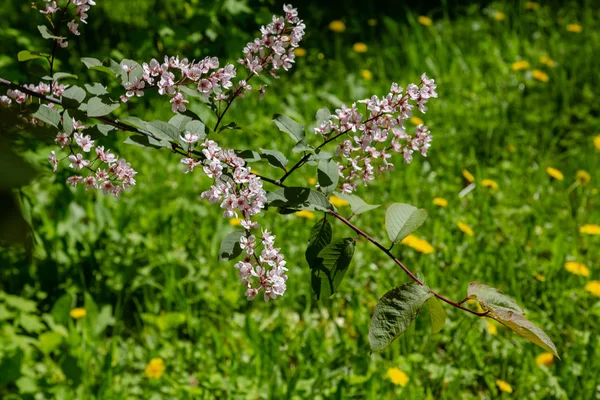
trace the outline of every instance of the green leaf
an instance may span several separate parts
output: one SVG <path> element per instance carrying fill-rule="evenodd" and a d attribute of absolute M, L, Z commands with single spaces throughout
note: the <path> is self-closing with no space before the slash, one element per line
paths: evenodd
<path fill-rule="evenodd" d="M 180 134 L 179 130 L 172 125 L 167 123 L 163 121 L 156 120 L 146 124 L 147 128 L 146 129 L 157 137 L 162 140 L 179 142 L 179 138 Z"/>
<path fill-rule="evenodd" d="M 320 109 L 319 109 L 316 114 L 316 119 L 319 124 L 325 121 L 327 121 L 331 119 L 331 113 L 329 109 L 325 107 Z"/>
<path fill-rule="evenodd" d="M 89 58 L 85 57 L 80 59 L 86 66 L 89 70 L 95 70 L 106 73 L 116 79 L 117 74 L 120 74 L 122 70 L 120 68 L 119 64 L 110 59 L 109 63 L 110 67 L 105 65 L 99 60 L 94 58 Z"/>
<path fill-rule="evenodd" d="M 247 162 L 256 162 L 261 160 L 262 159 L 259 153 L 255 151 L 251 150 L 236 150 L 235 152 L 237 156 L 241 157 L 243 159 Z"/>
<path fill-rule="evenodd" d="M 78 79 L 78 76 L 73 74 L 61 72 L 57 72 L 53 75 L 52 79 L 55 81 L 58 81 L 64 79 Z"/>
<path fill-rule="evenodd" d="M 315 149 L 314 147 L 309 145 L 306 143 L 306 139 L 303 139 L 294 146 L 292 150 L 293 153 L 299 153 L 307 151 L 313 153 L 314 153 Z"/>
<path fill-rule="evenodd" d="M 230 123 L 220 126 L 218 131 L 219 133 L 225 130 L 240 130 L 241 128 L 238 124 L 234 122 L 230 122 Z"/>
<path fill-rule="evenodd" d="M 17 310 L 24 313 L 33 313 L 37 312 L 37 306 L 35 302 L 22 297 L 16 296 L 14 295 L 4 294 L 4 301 L 6 305 L 10 308 Z"/>
<path fill-rule="evenodd" d="M 81 88 L 77 86 L 71 86 L 64 91 L 62 95 L 63 99 L 63 103 L 65 98 L 74 100 L 78 103 L 76 104 L 82 103 L 86 96 L 86 92 Z"/>
<path fill-rule="evenodd" d="M 371 205 L 367 203 L 359 197 L 355 195 L 340 193 L 335 193 L 336 196 L 342 199 L 347 201 L 350 205 L 352 212 L 357 215 L 361 214 L 380 207 L 380 205 Z"/>
<path fill-rule="evenodd" d="M 399 242 L 422 225 L 427 217 L 427 211 L 424 209 L 417 209 L 416 207 L 402 203 L 394 203 L 387 208 L 385 223 L 387 232 L 390 239 L 393 243 Z"/>
<path fill-rule="evenodd" d="M 284 154 L 276 150 L 271 150 L 260 148 L 260 152 L 262 153 L 262 158 L 267 160 L 269 164 L 277 168 L 285 169 L 284 167 L 287 165 L 288 161 Z"/>
<path fill-rule="evenodd" d="M 193 118 L 180 114 L 175 114 L 168 122 L 168 123 L 176 127 L 180 132 L 184 132 L 187 123 L 191 122 Z"/>
<path fill-rule="evenodd" d="M 185 131 L 189 131 L 191 133 L 195 133 L 200 135 L 200 139 L 198 140 L 202 140 L 206 138 L 206 128 L 204 123 L 198 120 L 192 120 L 185 125 Z"/>
<path fill-rule="evenodd" d="M 374 311 L 371 321 L 369 332 L 369 340 L 372 351 L 378 351 L 384 349 L 399 336 L 406 331 L 416 318 L 426 300 L 433 296 L 430 292 L 428 286 L 422 286 L 415 282 L 407 282 L 391 290 L 384 295 L 376 305 Z"/>
<path fill-rule="evenodd" d="M 87 106 L 87 117 L 94 117 L 105 116 L 120 107 L 120 103 L 109 104 L 105 104 L 99 97 L 93 97 L 88 101 Z"/>
<path fill-rule="evenodd" d="M 89 93 L 96 96 L 100 96 L 108 94 L 108 92 L 106 89 L 106 87 L 99 83 L 95 83 L 92 85 L 88 84 L 84 84 L 84 86 L 88 92 Z"/>
<path fill-rule="evenodd" d="M 136 117 L 128 116 L 123 118 L 122 118 L 118 121 L 124 123 L 126 123 L 125 124 L 141 130 L 146 130 L 147 128 L 147 122 L 140 119 Z"/>
<path fill-rule="evenodd" d="M 46 25 L 40 25 L 37 27 L 39 31 L 44 39 L 54 39 L 56 40 L 60 39 L 64 39 L 64 37 L 54 35 L 48 28 Z"/>
<path fill-rule="evenodd" d="M 73 133 L 74 128 L 73 121 L 68 112 L 68 110 L 65 110 L 62 115 L 62 126 L 65 133 L 69 134 L 69 135 Z"/>
<path fill-rule="evenodd" d="M 329 221 L 325 217 L 315 224 L 311 230 L 308 246 L 305 253 L 305 257 L 311 269 L 317 267 L 316 263 L 319 252 L 329 244 L 332 239 L 332 227 Z"/>
<path fill-rule="evenodd" d="M 42 104 L 38 109 L 32 116 L 46 123 L 58 128 L 58 126 L 61 120 L 60 114 L 55 110 L 48 107 Z"/>
<path fill-rule="evenodd" d="M 50 55 L 46 53 L 37 52 L 33 51 L 29 51 L 23 50 L 18 53 L 17 58 L 19 62 L 22 62 L 34 59 L 46 59 L 51 56 Z"/>
<path fill-rule="evenodd" d="M 510 309 L 520 314 L 524 314 L 524 310 L 512 299 L 505 295 L 499 290 L 478 282 L 469 283 L 467 291 L 468 297 L 476 299 L 487 309 L 493 310 L 499 308 Z"/>
<path fill-rule="evenodd" d="M 165 147 L 171 147 L 170 142 L 161 140 L 162 141 L 158 141 L 150 137 L 142 135 L 135 134 L 125 139 L 123 143 L 128 144 L 134 145 L 140 147 L 152 147 L 158 149 Z"/>
<path fill-rule="evenodd" d="M 304 127 L 295 121 L 288 117 L 284 115 L 280 114 L 276 114 L 273 116 L 273 120 L 279 129 L 281 131 L 288 134 L 296 143 L 302 141 L 305 137 Z"/>
<path fill-rule="evenodd" d="M 113 125 L 102 124 L 99 123 L 95 125 L 95 127 L 99 132 L 105 136 L 111 131 L 116 129 Z"/>
<path fill-rule="evenodd" d="M 19 317 L 19 324 L 23 329 L 29 333 L 38 333 L 44 330 L 45 328 L 44 324 L 41 321 L 39 316 L 32 314 L 21 313 Z"/>
<path fill-rule="evenodd" d="M 528 320 L 520 314 L 509 309 L 498 308 L 492 311 L 492 317 L 499 322 L 527 340 L 548 351 L 560 358 L 553 342 L 543 330 Z"/>
<path fill-rule="evenodd" d="M 427 300 L 427 304 L 430 318 L 432 325 L 432 329 L 433 333 L 437 333 L 441 331 L 445 324 L 446 317 L 446 313 L 444 309 L 436 297 L 432 297 Z"/>
<path fill-rule="evenodd" d="M 353 256 L 355 247 L 354 239 L 350 238 L 345 238 L 336 240 L 329 244 L 320 251 L 317 257 L 319 262 L 317 267 L 312 269 L 312 287 L 318 299 L 329 297 L 333 295 L 337 290 L 349 266 Z"/>
<path fill-rule="evenodd" d="M 269 192 L 267 195 L 267 204 L 270 206 L 286 208 L 298 210 L 326 211 L 334 208 L 333 207 L 325 195 L 321 193 L 311 189 L 300 187 L 288 187 L 279 189 L 274 192 Z"/>
<path fill-rule="evenodd" d="M 40 349 L 43 353 L 48 354 L 54 351 L 59 348 L 63 341 L 63 336 L 59 333 L 49 331 L 51 332 L 45 332 L 40 334 L 38 338 L 39 344 Z"/>
<path fill-rule="evenodd" d="M 245 231 L 235 231 L 230 233 L 225 237 L 221 243 L 219 251 L 219 256 L 218 261 L 221 262 L 225 260 L 231 260 L 237 258 L 242 252 L 240 245 L 240 238 L 245 235 Z"/>
<path fill-rule="evenodd" d="M 328 194 L 334 191 L 338 183 L 339 179 L 339 172 L 338 167 L 336 162 L 332 160 L 321 160 L 318 164 L 318 182 L 321 189 L 327 194 Z"/>

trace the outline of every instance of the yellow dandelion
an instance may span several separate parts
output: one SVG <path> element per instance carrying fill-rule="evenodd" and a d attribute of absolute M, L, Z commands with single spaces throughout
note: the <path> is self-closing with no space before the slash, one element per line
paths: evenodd
<path fill-rule="evenodd" d="M 317 179 L 313 177 L 309 177 L 308 179 L 307 177 L 307 183 L 310 185 L 315 185 L 317 183 Z"/>
<path fill-rule="evenodd" d="M 492 335 L 497 335 L 497 325 L 491 321 L 489 319 L 487 322 L 487 326 L 488 332 Z"/>
<path fill-rule="evenodd" d="M 353 45 L 353 51 L 357 53 L 364 53 L 368 51 L 368 47 L 365 43 L 359 42 L 358 42 Z"/>
<path fill-rule="evenodd" d="M 582 31 L 582 26 L 578 24 L 568 24 L 566 28 L 568 32 L 579 33 Z"/>
<path fill-rule="evenodd" d="M 498 379 L 497 378 L 496 383 L 497 385 L 499 390 L 502 392 L 508 393 L 512 393 L 513 391 L 513 389 L 511 385 L 505 381 Z"/>
<path fill-rule="evenodd" d="M 297 216 L 311 220 L 315 220 L 315 216 L 314 212 L 307 210 L 302 210 L 295 213 L 296 217 Z"/>
<path fill-rule="evenodd" d="M 553 60 L 548 56 L 541 56 L 539 59 L 540 63 L 547 66 L 551 68 L 555 67 L 556 64 L 554 60 Z"/>
<path fill-rule="evenodd" d="M 329 199 L 330 203 L 335 206 L 337 207 L 341 207 L 348 206 L 349 204 L 349 202 L 340 198 L 336 196 L 331 196 Z"/>
<path fill-rule="evenodd" d="M 152 358 L 145 368 L 145 374 L 148 378 L 155 379 L 159 379 L 162 375 L 165 369 L 165 364 L 162 358 Z"/>
<path fill-rule="evenodd" d="M 373 76 L 372 72 L 371 71 L 367 69 L 364 69 L 360 71 L 361 76 L 366 80 L 372 80 Z"/>
<path fill-rule="evenodd" d="M 587 266 L 585 264 L 574 261 L 565 262 L 564 269 L 570 273 L 578 276 L 589 277 L 589 270 Z"/>
<path fill-rule="evenodd" d="M 546 279 L 544 275 L 540 273 L 537 273 L 535 276 L 536 279 L 541 282 L 544 282 Z"/>
<path fill-rule="evenodd" d="M 535 69 L 535 70 L 532 71 L 532 77 L 536 80 L 544 83 L 549 81 L 549 77 L 548 74 L 543 71 Z"/>
<path fill-rule="evenodd" d="M 589 184 L 591 180 L 591 176 L 587 171 L 583 170 L 578 170 L 576 173 L 576 180 L 583 185 L 585 185 Z"/>
<path fill-rule="evenodd" d="M 547 353 L 542 353 L 537 356 L 536 359 L 536 364 L 539 366 L 546 366 L 546 367 L 550 366 L 554 364 L 554 357 L 552 353 L 549 353 L 545 352 Z"/>
<path fill-rule="evenodd" d="M 482 186 L 492 189 L 498 189 L 499 186 L 498 186 L 497 182 L 494 181 L 490 179 L 485 179 L 481 181 Z"/>
<path fill-rule="evenodd" d="M 532 10 L 536 10 L 540 8 L 540 4 L 536 2 L 526 2 L 525 4 L 525 8 L 528 9 Z"/>
<path fill-rule="evenodd" d="M 591 224 L 586 224 L 584 225 L 579 228 L 580 233 L 592 235 L 600 235 L 600 227 L 599 225 Z"/>
<path fill-rule="evenodd" d="M 69 314 L 72 318 L 77 320 L 85 317 L 87 314 L 86 310 L 83 308 L 75 308 L 71 310 Z"/>
<path fill-rule="evenodd" d="M 346 28 L 344 22 L 343 22 L 339 20 L 333 20 L 329 25 L 329 29 L 334 32 L 340 33 L 345 31 Z"/>
<path fill-rule="evenodd" d="M 370 19 L 367 21 L 368 25 L 373 27 L 377 25 L 378 21 L 375 19 Z"/>
<path fill-rule="evenodd" d="M 557 180 L 562 181 L 564 178 L 564 176 L 562 172 L 555 168 L 549 167 L 546 170 L 547 174 L 551 176 L 553 178 Z"/>
<path fill-rule="evenodd" d="M 241 224 L 242 219 L 240 218 L 233 218 L 229 220 L 229 224 L 232 226 L 240 226 Z"/>
<path fill-rule="evenodd" d="M 408 384 L 409 380 L 409 378 L 407 374 L 398 368 L 395 367 L 393 368 L 388 369 L 387 373 L 387 377 L 390 379 L 393 384 L 398 385 L 404 387 Z"/>
<path fill-rule="evenodd" d="M 427 26 L 431 26 L 432 24 L 432 19 L 426 16 L 419 16 L 418 18 L 418 22 L 422 25 Z"/>
<path fill-rule="evenodd" d="M 593 141 L 594 145 L 597 150 L 600 150 L 600 135 L 598 135 L 594 137 Z"/>
<path fill-rule="evenodd" d="M 423 239 L 421 239 L 414 235 L 410 234 L 401 241 L 401 243 L 410 247 L 417 251 L 425 254 L 429 254 L 433 253 L 434 249 L 430 243 Z"/>
<path fill-rule="evenodd" d="M 593 296 L 600 297 L 600 282 L 596 280 L 592 280 L 585 285 L 584 289 L 592 294 Z"/>
<path fill-rule="evenodd" d="M 474 233 L 471 227 L 463 222 L 462 221 L 458 221 L 457 224 L 458 227 L 461 231 L 469 236 L 474 236 Z"/>
<path fill-rule="evenodd" d="M 496 12 L 494 16 L 494 19 L 497 21 L 504 21 L 505 19 L 506 18 L 504 13 L 502 12 Z"/>
<path fill-rule="evenodd" d="M 471 183 L 475 182 L 475 178 L 474 177 L 468 170 L 464 169 L 462 172 L 463 177 L 469 182 Z"/>
<path fill-rule="evenodd" d="M 524 60 L 520 60 L 512 64 L 512 67 L 513 71 L 525 70 L 529 68 L 530 66 L 529 62 Z"/>
<path fill-rule="evenodd" d="M 433 204 L 438 206 L 441 207 L 445 207 L 448 205 L 448 201 L 446 199 L 439 197 L 435 197 L 433 200 Z"/>
<path fill-rule="evenodd" d="M 294 50 L 294 54 L 299 57 L 303 57 L 307 54 L 307 50 L 301 47 L 299 47 Z"/>
<path fill-rule="evenodd" d="M 421 118 L 414 116 L 410 118 L 410 121 L 413 125 L 418 126 L 424 124 L 424 122 Z"/>

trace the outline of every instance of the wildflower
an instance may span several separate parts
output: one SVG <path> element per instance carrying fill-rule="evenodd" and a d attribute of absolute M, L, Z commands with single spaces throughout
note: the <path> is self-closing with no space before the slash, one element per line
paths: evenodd
<path fill-rule="evenodd" d="M 599 225 L 592 224 L 588 224 L 581 226 L 579 230 L 581 232 L 580 233 L 592 235 L 600 235 L 600 227 Z"/>
<path fill-rule="evenodd" d="M 570 273 L 578 276 L 589 277 L 589 270 L 587 266 L 585 264 L 574 261 L 568 261 L 570 262 L 566 262 L 564 266 L 566 271 Z"/>
<path fill-rule="evenodd" d="M 376 19 L 369 19 L 367 22 L 369 26 L 373 27 L 377 25 L 377 23 L 378 23 Z"/>
<path fill-rule="evenodd" d="M 539 59 L 540 63 L 547 66 L 551 68 L 555 67 L 556 64 L 554 60 L 553 60 L 548 56 L 541 56 Z"/>
<path fill-rule="evenodd" d="M 489 319 L 487 322 L 487 326 L 488 332 L 492 335 L 497 335 L 497 325 L 491 321 Z"/>
<path fill-rule="evenodd" d="M 387 376 L 393 384 L 398 385 L 404 387 L 408 384 L 409 380 L 409 378 L 407 374 L 398 368 L 394 367 L 387 370 Z"/>
<path fill-rule="evenodd" d="M 549 77 L 548 74 L 543 71 L 535 69 L 535 70 L 532 71 L 532 77 L 537 80 L 544 83 L 549 81 Z"/>
<path fill-rule="evenodd" d="M 512 66 L 513 71 L 516 71 L 528 69 L 530 66 L 529 62 L 524 60 L 520 60 L 513 63 Z"/>
<path fill-rule="evenodd" d="M 195 143 L 199 140 L 200 136 L 199 134 L 190 132 L 191 131 L 185 131 L 184 137 L 180 135 L 180 139 L 185 142 L 189 144 L 191 144 Z"/>
<path fill-rule="evenodd" d="M 410 234 L 401 241 L 401 243 L 410 247 L 417 251 L 425 254 L 429 254 L 433 253 L 434 249 L 432 245 L 425 240 L 421 239 L 414 235 Z"/>
<path fill-rule="evenodd" d="M 494 19 L 497 21 L 504 21 L 505 19 L 505 14 L 502 12 L 496 12 L 494 15 Z"/>
<path fill-rule="evenodd" d="M 184 103 L 189 103 L 189 101 L 185 99 L 182 93 L 178 92 L 170 101 L 172 104 L 172 111 L 175 112 L 184 112 L 186 111 L 186 107 Z"/>
<path fill-rule="evenodd" d="M 438 206 L 441 207 L 445 207 L 448 205 L 448 201 L 446 199 L 439 197 L 435 197 L 433 200 L 433 204 Z"/>
<path fill-rule="evenodd" d="M 536 357 L 536 364 L 539 366 L 545 366 L 547 367 L 553 365 L 554 361 L 554 357 L 552 353 L 545 352 L 540 354 Z"/>
<path fill-rule="evenodd" d="M 364 53 L 368 51 L 368 47 L 365 43 L 359 42 L 358 42 L 353 45 L 353 51 L 357 53 Z"/>
<path fill-rule="evenodd" d="M 307 178 L 307 183 L 310 185 L 315 185 L 317 182 L 316 178 L 312 177 L 308 177 L 310 178 Z"/>
<path fill-rule="evenodd" d="M 418 22 L 422 25 L 427 26 L 431 26 L 432 24 L 432 19 L 426 16 L 419 16 L 418 18 Z"/>
<path fill-rule="evenodd" d="M 312 211 L 306 210 L 302 210 L 295 213 L 296 217 L 297 216 L 311 220 L 313 220 L 315 219 L 315 215 Z"/>
<path fill-rule="evenodd" d="M 546 170 L 547 173 L 553 178 L 557 180 L 562 181 L 564 178 L 564 176 L 562 172 L 555 168 L 549 167 Z"/>
<path fill-rule="evenodd" d="M 587 171 L 583 170 L 578 170 L 576 173 L 576 179 L 580 184 L 585 185 L 589 184 L 591 180 L 591 176 Z"/>
<path fill-rule="evenodd" d="M 414 116 L 410 118 L 410 121 L 413 125 L 418 126 L 424 124 L 424 122 L 421 118 Z"/>
<path fill-rule="evenodd" d="M 53 173 L 57 171 L 58 162 L 56 158 L 55 153 L 54 151 L 51 151 L 49 157 L 48 156 L 48 160 L 51 164 L 53 169 Z"/>
<path fill-rule="evenodd" d="M 242 219 L 240 218 L 233 218 L 229 220 L 229 224 L 232 226 L 240 226 L 241 224 Z"/>
<path fill-rule="evenodd" d="M 594 145 L 597 150 L 600 150 L 600 135 L 598 135 L 594 137 L 593 141 Z"/>
<path fill-rule="evenodd" d="M 497 385 L 499 390 L 502 392 L 508 393 L 512 393 L 513 391 L 513 389 L 510 384 L 502 380 L 498 379 L 497 378 L 496 383 Z"/>
<path fill-rule="evenodd" d="M 159 379 L 162 375 L 166 367 L 164 362 L 162 358 L 152 358 L 145 368 L 145 374 L 147 378 L 154 379 Z"/>
<path fill-rule="evenodd" d="M 69 314 L 72 318 L 77 320 L 85 317 L 87 313 L 85 309 L 83 308 L 75 308 L 71 310 Z"/>
<path fill-rule="evenodd" d="M 294 50 L 294 54 L 299 57 L 303 57 L 306 56 L 307 52 L 306 49 L 299 47 Z"/>
<path fill-rule="evenodd" d="M 568 24 L 566 28 L 568 32 L 579 33 L 582 31 L 582 26 L 578 24 Z"/>
<path fill-rule="evenodd" d="M 330 203 L 336 207 L 341 207 L 348 206 L 349 204 L 349 202 L 340 198 L 336 196 L 331 196 L 329 199 Z"/>
<path fill-rule="evenodd" d="M 83 155 L 79 153 L 75 155 L 73 154 L 68 157 L 71 162 L 69 165 L 70 168 L 76 168 L 81 169 L 87 167 L 90 163 L 90 161 L 88 160 L 83 159 Z"/>
<path fill-rule="evenodd" d="M 339 33 L 344 32 L 346 28 L 344 22 L 343 22 L 339 20 L 333 20 L 329 25 L 329 29 L 334 32 Z"/>
<path fill-rule="evenodd" d="M 482 186 L 492 189 L 498 189 L 499 186 L 498 186 L 497 182 L 494 181 L 490 179 L 485 179 L 481 181 Z"/>
<path fill-rule="evenodd" d="M 600 297 L 600 282 L 596 280 L 592 280 L 585 285 L 584 289 L 592 294 L 593 296 Z"/>
<path fill-rule="evenodd" d="M 471 183 L 475 182 L 475 178 L 474 177 L 468 170 L 464 169 L 462 172 L 463 177 L 469 182 Z"/>
<path fill-rule="evenodd" d="M 474 233 L 470 226 L 461 221 L 458 221 L 457 224 L 458 227 L 461 231 L 469 236 L 474 236 Z"/>
<path fill-rule="evenodd" d="M 536 2 L 530 2 L 530 1 L 525 3 L 525 8 L 527 9 L 534 10 L 538 10 L 536 9 L 540 8 L 540 4 Z"/>
<path fill-rule="evenodd" d="M 372 72 L 370 70 L 364 69 L 360 71 L 361 76 L 366 80 L 372 80 L 373 76 Z"/>
<path fill-rule="evenodd" d="M 67 24 L 69 31 L 75 35 L 80 35 L 80 33 L 78 30 L 78 25 L 75 21 L 74 19 Z"/>

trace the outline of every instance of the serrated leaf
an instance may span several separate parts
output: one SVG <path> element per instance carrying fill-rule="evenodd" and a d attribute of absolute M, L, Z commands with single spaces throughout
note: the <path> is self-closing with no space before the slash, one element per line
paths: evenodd
<path fill-rule="evenodd" d="M 424 209 L 418 209 L 415 207 L 408 204 L 400 203 L 391 204 L 386 211 L 386 216 L 385 223 L 388 236 L 393 243 L 397 243 L 416 230 L 423 224 L 427 217 L 427 211 Z"/>
<path fill-rule="evenodd" d="M 520 314 L 510 309 L 498 308 L 492 311 L 493 318 L 527 340 L 559 357 L 557 350 L 553 342 L 543 330 L 528 320 Z"/>
<path fill-rule="evenodd" d="M 220 245 L 218 261 L 221 262 L 225 260 L 231 260 L 237 258 L 242 252 L 240 245 L 240 241 L 241 237 L 245 235 L 245 231 L 235 231 L 228 234 L 223 240 Z"/>
<path fill-rule="evenodd" d="M 433 296 L 430 292 L 428 286 L 422 286 L 415 282 L 407 282 L 391 290 L 384 295 L 376 305 L 374 311 L 371 321 L 369 332 L 369 340 L 372 351 L 383 350 L 399 336 L 407 330 L 416 318 L 426 300 Z"/>
<path fill-rule="evenodd" d="M 175 114 L 168 122 L 168 123 L 176 127 L 180 132 L 184 132 L 185 130 L 186 124 L 192 121 L 192 118 L 181 114 Z"/>
<path fill-rule="evenodd" d="M 93 97 L 88 101 L 87 106 L 87 117 L 94 117 L 105 116 L 120 107 L 120 103 L 109 104 L 105 104 L 99 97 Z"/>
<path fill-rule="evenodd" d="M 161 140 L 180 142 L 179 141 L 180 132 L 174 126 L 163 121 L 156 120 L 146 124 L 146 130 Z"/>
<path fill-rule="evenodd" d="M 75 100 L 78 104 L 84 101 L 86 97 L 86 92 L 81 88 L 77 86 L 71 86 L 64 91 L 62 95 L 63 99 L 65 98 Z"/>
<path fill-rule="evenodd" d="M 269 164 L 277 168 L 285 169 L 284 167 L 287 165 L 288 161 L 284 154 L 276 150 L 271 150 L 260 148 L 260 150 L 263 159 L 267 160 Z"/>
<path fill-rule="evenodd" d="M 312 269 L 312 284 L 313 290 L 319 299 L 332 296 L 337 290 L 349 266 L 353 256 L 355 247 L 353 238 L 346 238 L 336 240 L 327 245 L 318 253 L 316 267 Z"/>
<path fill-rule="evenodd" d="M 276 114 L 272 117 L 275 124 L 276 124 L 280 131 L 286 133 L 293 139 L 295 143 L 302 141 L 305 137 L 304 127 L 300 124 L 288 117 L 284 115 L 280 114 Z"/>
<path fill-rule="evenodd" d="M 46 53 L 32 51 L 22 50 L 24 51 L 20 51 L 17 55 L 18 62 L 22 62 L 34 59 L 46 59 L 51 56 L 50 55 Z"/>
<path fill-rule="evenodd" d="M 108 94 L 108 92 L 106 89 L 106 87 L 99 83 L 94 83 L 93 85 L 87 84 L 84 85 L 84 86 L 88 92 L 88 93 L 92 94 L 96 96 L 100 96 Z"/>
<path fill-rule="evenodd" d="M 32 116 L 42 121 L 55 127 L 59 127 L 58 126 L 61 120 L 60 114 L 55 110 L 48 107 L 44 105 L 40 105 L 37 111 Z"/>
<path fill-rule="evenodd" d="M 512 299 L 504 294 L 499 290 L 478 282 L 471 282 L 468 286 L 467 293 L 468 297 L 477 299 L 486 309 L 492 309 L 501 308 L 510 309 L 520 314 L 524 314 L 524 310 Z"/>
<path fill-rule="evenodd" d="M 308 246 L 305 253 L 305 257 L 308 264 L 311 269 L 317 267 L 316 263 L 319 252 L 331 242 L 332 236 L 332 227 L 329 221 L 325 218 L 323 218 L 312 227 L 311 231 Z"/>
<path fill-rule="evenodd" d="M 349 204 L 353 213 L 354 214 L 358 215 L 380 207 L 380 205 L 371 205 L 367 203 L 359 197 L 355 195 L 340 193 L 335 193 L 335 195 L 343 200 L 348 201 Z"/>
<path fill-rule="evenodd" d="M 299 210 L 326 211 L 333 208 L 333 207 L 325 195 L 321 193 L 311 189 L 300 187 L 286 187 L 267 194 L 267 204 L 270 206 Z"/>
<path fill-rule="evenodd" d="M 446 313 L 444 309 L 436 297 L 432 297 L 427 300 L 427 304 L 430 318 L 432 325 L 432 329 L 433 333 L 437 333 L 441 331 L 445 324 L 446 317 Z"/>
<path fill-rule="evenodd" d="M 318 169 L 317 173 L 319 186 L 326 194 L 333 192 L 337 186 L 339 179 L 339 173 L 338 166 L 336 162 L 332 160 L 321 160 L 318 164 Z"/>
<path fill-rule="evenodd" d="M 66 39 L 63 37 L 54 35 L 49 29 L 46 25 L 40 25 L 37 27 L 39 31 L 44 39 L 54 39 L 56 40 L 61 39 Z"/>

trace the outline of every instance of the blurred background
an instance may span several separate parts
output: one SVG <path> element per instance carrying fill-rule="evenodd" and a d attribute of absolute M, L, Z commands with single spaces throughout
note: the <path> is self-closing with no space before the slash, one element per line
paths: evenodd
<path fill-rule="evenodd" d="M 0 109 L 0 399 L 89 399 L 234 398 L 247 399 L 444 398 L 600 398 L 600 271 L 600 216 L 599 203 L 600 107 L 597 94 L 600 83 L 600 7 L 592 0 L 540 2 L 510 1 L 472 2 L 296 1 L 307 32 L 293 69 L 276 80 L 260 77 L 268 87 L 264 100 L 253 94 L 235 102 L 225 122 L 235 121 L 243 128 L 218 137 L 225 146 L 279 149 L 295 162 L 290 145 L 271 122 L 273 113 L 284 113 L 313 130 L 316 110 L 388 92 L 392 81 L 404 87 L 425 72 L 437 82 L 439 98 L 430 102 L 428 114 L 410 120 L 415 126 L 425 121 L 435 137 L 428 158 L 417 158 L 409 166 L 396 159 L 397 169 L 355 193 L 373 205 L 405 202 L 428 209 L 430 218 L 413 238 L 393 250 L 408 267 L 423 274 L 428 285 L 457 301 L 465 297 L 467 283 L 476 280 L 499 288 L 527 309 L 527 316 L 547 332 L 557 345 L 561 361 L 488 320 L 450 310 L 444 331 L 433 335 L 425 310 L 406 334 L 381 353 L 370 354 L 367 335 L 373 306 L 386 291 L 408 280 L 401 270 L 366 242 L 360 242 L 341 289 L 329 300 L 316 302 L 304 253 L 315 215 L 262 215 L 260 224 L 273 230 L 290 267 L 287 295 L 275 302 L 247 302 L 232 262 L 217 263 L 217 251 L 223 236 L 237 228 L 219 210 L 198 198 L 211 182 L 200 173 L 183 175 L 178 155 L 122 144 L 129 134 L 121 133 L 95 138 L 128 160 L 138 172 L 138 185 L 117 199 L 66 185 L 67 168 L 54 174 L 47 160 L 56 132 L 45 129 L 15 129 L 11 109 Z M 224 62 L 235 62 L 244 46 L 273 15 L 281 15 L 281 2 L 267 0 L 102 0 L 89 11 L 89 22 L 57 57 L 57 70 L 79 75 L 79 83 L 101 81 L 117 96 L 122 92 L 102 74 L 87 70 L 80 57 L 132 59 L 141 63 L 170 54 L 197 60 L 213 54 Z M 0 9 L 0 77 L 20 83 L 39 83 L 37 62 L 18 63 L 16 55 L 21 50 L 49 51 L 51 42 L 41 39 L 37 28 L 45 19 L 28 1 L 3 0 Z M 117 109 L 114 115 L 167 120 L 173 115 L 165 99 L 149 93 Z M 356 223 L 377 238 L 385 239 L 384 207 L 356 219 Z M 289 182 L 306 186 L 317 168 L 306 166 Z M 266 163 L 253 166 L 266 176 L 275 177 Z M 343 225 L 334 226 L 334 236 L 351 235 Z"/>

